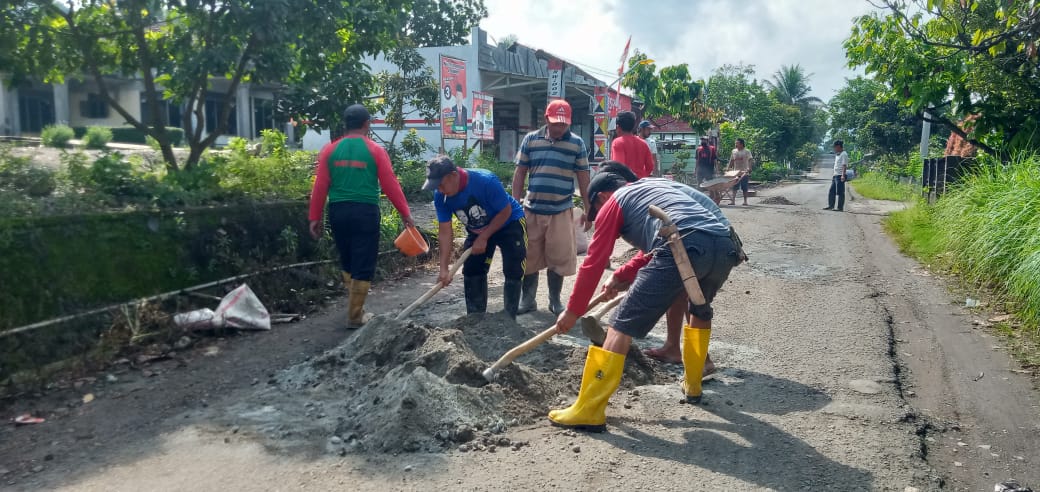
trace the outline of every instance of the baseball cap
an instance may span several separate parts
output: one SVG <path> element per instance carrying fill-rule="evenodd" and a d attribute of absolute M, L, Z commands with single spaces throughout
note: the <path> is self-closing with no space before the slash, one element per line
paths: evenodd
<path fill-rule="evenodd" d="M 456 167 L 449 157 L 444 155 L 439 155 L 429 160 L 427 164 L 426 180 L 423 186 L 423 190 L 430 191 L 437 189 L 442 179 L 446 176 L 456 171 Z"/>
<path fill-rule="evenodd" d="M 587 220 L 594 221 L 598 213 L 598 208 L 595 203 L 599 193 L 614 191 L 624 186 L 628 183 L 636 181 L 638 178 L 631 170 L 619 162 L 615 161 L 607 161 L 599 166 L 599 171 L 591 180 L 588 189 L 588 193 L 590 205 L 590 209 L 587 213 Z"/>
<path fill-rule="evenodd" d="M 643 128 L 654 128 L 654 126 L 651 122 L 647 120 L 644 120 L 639 123 L 638 128 L 642 129 Z"/>
<path fill-rule="evenodd" d="M 344 110 L 343 117 L 344 123 L 347 129 L 354 129 L 359 128 L 370 119 L 370 115 L 367 109 L 362 104 L 354 104 L 349 106 Z"/>
<path fill-rule="evenodd" d="M 557 99 L 550 102 L 547 107 L 545 113 L 546 118 L 549 123 L 562 123 L 571 124 L 572 108 L 565 100 Z"/>

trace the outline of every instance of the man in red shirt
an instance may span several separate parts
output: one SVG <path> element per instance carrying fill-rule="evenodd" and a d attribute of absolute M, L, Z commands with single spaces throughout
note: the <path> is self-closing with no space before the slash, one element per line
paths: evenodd
<path fill-rule="evenodd" d="M 633 171 L 639 179 L 651 176 L 654 170 L 654 159 L 646 142 L 635 135 L 636 123 L 636 115 L 629 110 L 618 113 L 617 120 L 618 135 L 611 144 L 611 160 L 617 161 L 623 164 Z"/>
<path fill-rule="evenodd" d="M 380 227 L 379 197 L 382 190 L 400 214 L 405 226 L 415 226 L 402 190 L 394 173 L 386 150 L 368 137 L 370 129 L 370 114 L 364 106 L 355 103 L 344 110 L 345 136 L 325 146 L 318 155 L 315 180 L 310 201 L 309 226 L 312 237 L 318 239 L 323 232 L 322 219 L 326 198 L 329 202 L 329 221 L 340 258 L 343 278 L 349 293 L 347 329 L 358 329 L 372 317 L 364 312 L 364 304 L 368 294 L 378 258 Z"/>

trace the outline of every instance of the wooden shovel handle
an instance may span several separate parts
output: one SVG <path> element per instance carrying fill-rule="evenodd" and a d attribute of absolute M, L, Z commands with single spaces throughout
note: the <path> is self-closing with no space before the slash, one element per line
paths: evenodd
<path fill-rule="evenodd" d="M 488 369 L 484 372 L 485 376 L 491 379 L 497 371 L 513 362 L 518 357 L 532 350 L 538 346 L 552 338 L 556 333 L 556 323 L 554 325 L 510 350 L 502 356 Z M 589 308 L 594 307 L 606 299 L 608 293 L 604 292 L 593 299 L 589 304 Z"/>
<path fill-rule="evenodd" d="M 415 309 L 427 301 L 431 298 L 445 286 L 439 281 L 431 289 L 410 305 L 403 310 L 396 316 L 395 320 L 402 320 L 408 316 Z M 471 253 L 471 249 L 467 248 L 463 252 L 458 259 L 452 266 L 449 272 L 450 278 L 453 278 Z"/>
<path fill-rule="evenodd" d="M 668 242 L 688 296 L 695 305 L 703 305 L 707 304 L 701 289 L 695 272 L 691 264 L 676 227 L 672 221 L 664 211 L 655 205 L 649 205 L 649 215 L 660 220 L 663 224 L 659 234 Z"/>

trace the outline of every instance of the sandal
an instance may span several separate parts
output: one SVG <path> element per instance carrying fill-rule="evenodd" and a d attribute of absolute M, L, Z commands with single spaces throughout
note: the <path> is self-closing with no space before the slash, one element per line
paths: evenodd
<path fill-rule="evenodd" d="M 681 357 L 676 360 L 669 359 L 664 356 L 664 350 L 660 348 L 651 348 L 643 350 L 643 354 L 648 357 L 655 360 L 666 363 L 677 364 L 682 364 L 682 360 Z"/>

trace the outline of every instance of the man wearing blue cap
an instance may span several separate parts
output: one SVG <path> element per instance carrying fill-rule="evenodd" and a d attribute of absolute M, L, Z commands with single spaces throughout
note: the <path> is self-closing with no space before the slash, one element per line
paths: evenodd
<path fill-rule="evenodd" d="M 487 306 L 487 277 L 496 247 L 502 249 L 504 282 L 503 291 L 504 312 L 516 319 L 521 293 L 521 285 L 524 272 L 527 247 L 526 224 L 522 205 L 506 192 L 500 180 L 492 172 L 481 169 L 464 169 L 456 167 L 449 157 L 440 154 L 427 162 L 427 179 L 422 189 L 434 192 L 434 202 L 439 224 L 440 262 L 439 282 L 446 287 L 451 281 L 450 268 L 453 244 L 452 216 L 457 217 L 469 232 L 463 247 L 471 249 L 471 255 L 463 264 L 464 290 L 467 313 L 484 313 Z"/>

